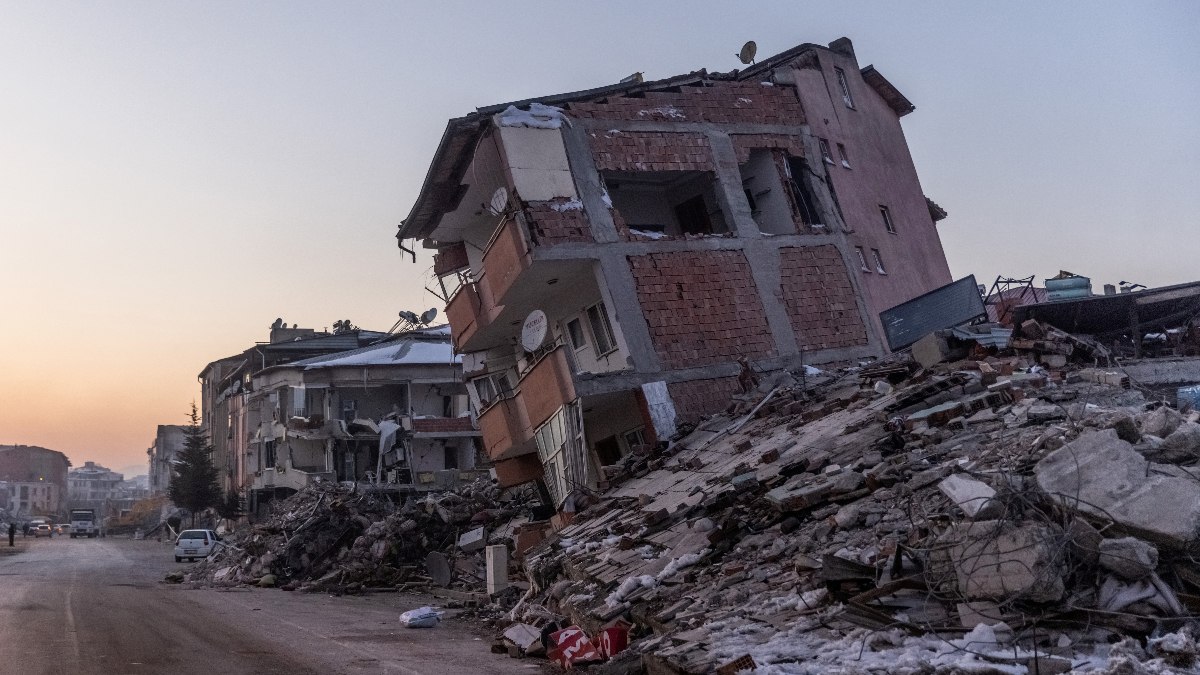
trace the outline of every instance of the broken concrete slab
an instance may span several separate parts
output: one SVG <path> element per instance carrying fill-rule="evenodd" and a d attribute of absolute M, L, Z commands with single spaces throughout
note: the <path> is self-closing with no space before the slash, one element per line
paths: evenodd
<path fill-rule="evenodd" d="M 1002 504 L 996 500 L 996 491 L 986 483 L 961 474 L 954 474 L 941 481 L 938 486 L 940 491 L 948 497 L 972 520 L 983 519 L 991 519 L 999 516 L 1002 511 Z"/>
<path fill-rule="evenodd" d="M 1153 545 L 1133 537 L 1117 539 L 1106 539 L 1100 542 L 1098 563 L 1101 567 L 1127 580 L 1138 580 L 1146 578 L 1153 574 L 1158 563 L 1158 551 Z"/>
<path fill-rule="evenodd" d="M 1184 548 L 1194 545 L 1200 537 L 1200 484 L 1195 479 L 1168 473 L 1168 466 L 1147 462 L 1129 443 L 1118 438 L 1115 429 L 1088 432 L 1043 458 L 1035 467 L 1035 475 L 1039 488 L 1068 508 L 1098 519 L 1113 522 L 1129 533 L 1161 545 Z"/>
<path fill-rule="evenodd" d="M 1200 424 L 1189 422 L 1183 422 L 1171 433 L 1163 438 L 1163 443 L 1156 458 L 1169 462 L 1184 462 L 1200 457 Z"/>
<path fill-rule="evenodd" d="M 1142 414 L 1138 420 L 1143 433 L 1165 439 L 1183 423 L 1183 417 L 1175 410 L 1167 406 L 1162 406 Z"/>
<path fill-rule="evenodd" d="M 1038 602 L 1061 600 L 1065 590 L 1063 578 L 1062 548 L 1063 532 L 1049 525 L 1030 522 L 1016 524 L 1005 521 L 991 520 L 955 525 L 939 539 L 939 545 L 947 547 L 937 551 L 941 564 L 934 564 L 931 571 L 935 577 L 945 577 L 947 562 L 952 570 L 958 591 L 968 600 L 995 600 L 1016 598 Z"/>

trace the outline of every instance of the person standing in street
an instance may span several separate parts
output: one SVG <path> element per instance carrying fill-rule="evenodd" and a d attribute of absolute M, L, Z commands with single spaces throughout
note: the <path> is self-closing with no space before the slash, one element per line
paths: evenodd
<path fill-rule="evenodd" d="M 15 546 L 15 534 L 16 530 L 15 523 L 10 522 L 8 528 L 8 536 L 10 548 Z"/>

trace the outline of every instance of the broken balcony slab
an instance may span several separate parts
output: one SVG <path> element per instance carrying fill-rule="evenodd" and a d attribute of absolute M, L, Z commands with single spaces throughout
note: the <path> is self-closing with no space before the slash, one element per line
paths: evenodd
<path fill-rule="evenodd" d="M 1176 548 L 1190 548 L 1196 545 L 1200 532 L 1200 482 L 1172 467 L 1148 462 L 1112 429 L 1090 431 L 1046 456 L 1035 466 L 1035 477 L 1040 488 L 1067 508 L 1100 520 L 1111 521 L 1129 533 L 1158 544 Z"/>

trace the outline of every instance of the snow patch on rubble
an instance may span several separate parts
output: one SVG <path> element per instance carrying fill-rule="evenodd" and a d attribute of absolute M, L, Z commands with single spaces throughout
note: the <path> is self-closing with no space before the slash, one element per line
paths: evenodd
<path fill-rule="evenodd" d="M 572 199 L 565 202 L 556 202 L 551 204 L 551 209 L 557 212 L 577 211 L 583 209 L 583 203 L 578 199 Z"/>
<path fill-rule="evenodd" d="M 912 637 L 897 629 L 882 631 L 856 629 L 841 637 L 819 628 L 824 619 L 816 617 L 795 622 L 788 630 L 775 632 L 773 628 L 754 622 L 731 620 L 710 623 L 705 626 L 710 632 L 710 651 L 719 663 L 748 653 L 759 666 L 754 672 L 760 675 L 817 675 L 829 673 L 888 673 L 898 675 L 914 675 L 935 672 L 978 673 L 1024 675 L 1028 672 L 1025 666 L 997 662 L 1033 657 L 1032 653 L 1005 644 L 992 625 L 981 624 L 957 640 L 946 640 L 928 636 Z"/>
<path fill-rule="evenodd" d="M 641 575 L 628 578 L 619 585 L 617 589 L 606 598 L 605 604 L 610 607 L 614 607 L 620 604 L 628 595 L 641 588 L 653 588 L 658 586 L 659 582 L 654 576 L 648 575 Z"/>
<path fill-rule="evenodd" d="M 601 197 L 602 201 L 606 206 L 607 208 L 612 209 L 613 207 L 613 203 L 610 195 L 606 188 L 602 188 L 602 193 Z"/>
<path fill-rule="evenodd" d="M 657 575 L 657 579 L 661 580 L 669 577 L 675 574 L 681 570 L 696 564 L 710 551 L 706 548 L 698 552 L 685 554 L 677 558 L 672 559 L 662 571 Z"/>
<path fill-rule="evenodd" d="M 657 231 L 640 230 L 631 228 L 630 233 L 635 236 L 656 240 L 665 238 L 668 236 L 665 232 Z"/>
<path fill-rule="evenodd" d="M 569 125 L 569 121 L 561 108 L 535 103 L 530 103 L 529 110 L 523 111 L 511 105 L 496 117 L 496 123 L 503 127 L 523 127 L 543 129 L 560 129 L 564 123 Z"/>

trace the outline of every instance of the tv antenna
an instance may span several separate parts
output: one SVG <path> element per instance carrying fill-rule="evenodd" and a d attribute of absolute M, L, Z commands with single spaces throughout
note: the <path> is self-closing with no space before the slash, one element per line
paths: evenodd
<path fill-rule="evenodd" d="M 744 65 L 750 65 L 754 63 L 757 47 L 756 42 L 752 40 L 745 43 L 738 54 L 738 58 Z"/>

